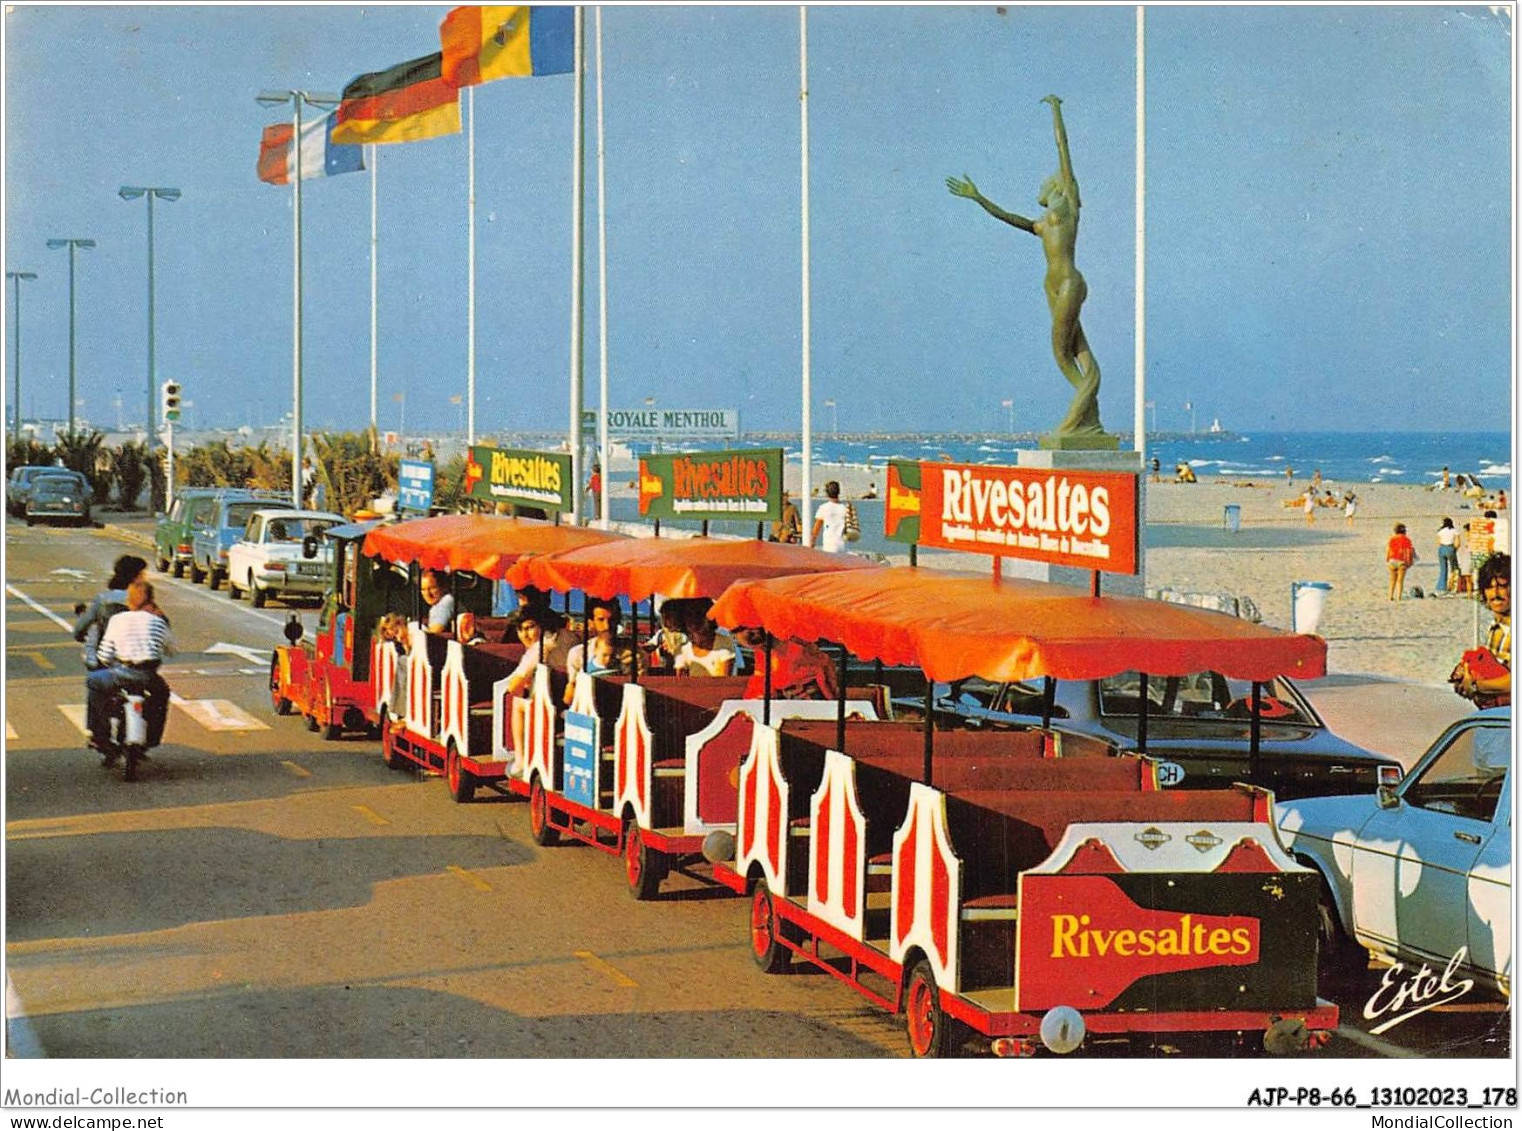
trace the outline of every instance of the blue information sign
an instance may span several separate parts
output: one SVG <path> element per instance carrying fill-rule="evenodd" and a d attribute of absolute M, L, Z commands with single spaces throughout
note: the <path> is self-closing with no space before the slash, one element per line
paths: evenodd
<path fill-rule="evenodd" d="M 567 711 L 564 717 L 564 734 L 562 792 L 566 798 L 588 808 L 596 808 L 598 783 L 597 778 L 598 736 L 600 721 L 596 716 Z"/>
<path fill-rule="evenodd" d="M 399 466 L 398 508 L 403 510 L 427 513 L 432 505 L 434 490 L 434 468 L 432 462 L 402 459 Z"/>

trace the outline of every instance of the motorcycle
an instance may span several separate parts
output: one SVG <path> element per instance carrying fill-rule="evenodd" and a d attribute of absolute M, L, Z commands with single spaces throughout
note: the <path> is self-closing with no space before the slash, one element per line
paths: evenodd
<path fill-rule="evenodd" d="M 121 687 L 115 691 L 110 713 L 108 734 L 103 743 L 93 745 L 103 756 L 103 767 L 109 770 L 121 763 L 122 780 L 129 783 L 136 780 L 139 762 L 148 758 L 148 728 L 145 712 L 146 696 L 137 690 Z M 82 602 L 74 607 L 77 616 L 87 608 Z"/>
<path fill-rule="evenodd" d="M 123 688 L 117 691 L 111 717 L 110 734 L 102 751 L 104 768 L 112 769 L 120 759 L 122 766 L 122 779 L 126 782 L 136 781 L 138 762 L 148 756 L 147 724 L 144 713 L 145 695 Z"/>

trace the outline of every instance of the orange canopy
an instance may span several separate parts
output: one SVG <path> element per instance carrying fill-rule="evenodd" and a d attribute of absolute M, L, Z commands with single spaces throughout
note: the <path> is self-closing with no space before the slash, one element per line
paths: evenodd
<path fill-rule="evenodd" d="M 490 579 L 501 579 L 522 555 L 547 553 L 568 548 L 616 540 L 628 541 L 625 535 L 593 529 L 497 515 L 467 514 L 421 518 L 376 528 L 366 536 L 362 552 L 399 564 L 416 562 L 424 569 L 466 570 Z"/>
<path fill-rule="evenodd" d="M 934 680 L 949 681 L 976 675 L 994 681 L 1037 678 L 1092 679 L 1133 670 L 1155 675 L 1181 675 L 1209 669 L 1237 679 L 1264 681 L 1280 675 L 1314 679 L 1325 674 L 1326 643 L 1318 637 L 1290 634 L 1194 607 L 1132 597 L 1094 597 L 1083 591 L 1040 582 L 901 567 L 874 571 L 801 576 L 761 582 L 741 581 L 724 593 L 710 614 L 723 627 L 760 626 L 778 637 L 838 642 L 859 658 L 918 667 Z"/>
<path fill-rule="evenodd" d="M 831 571 L 877 571 L 876 564 L 852 555 L 831 554 L 794 544 L 697 537 L 693 538 L 648 538 L 580 548 L 547 555 L 523 558 L 509 571 L 508 581 L 516 587 L 527 585 L 564 592 L 579 590 L 595 598 L 608 599 L 624 595 L 637 602 L 656 594 L 669 598 L 715 597 L 740 578 L 762 579 Z"/>

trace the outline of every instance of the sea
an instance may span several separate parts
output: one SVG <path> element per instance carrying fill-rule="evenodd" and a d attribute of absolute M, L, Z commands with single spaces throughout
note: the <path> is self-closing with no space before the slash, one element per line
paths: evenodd
<path fill-rule="evenodd" d="M 1512 437 L 1508 431 L 1486 432 L 1348 432 L 1171 433 L 1148 437 L 1147 453 L 1170 475 L 1176 464 L 1187 461 L 1200 477 L 1283 482 L 1288 468 L 1297 480 L 1310 478 L 1319 470 L 1324 480 L 1341 484 L 1400 484 L 1429 485 L 1440 480 L 1445 465 L 1453 475 L 1477 476 L 1485 489 L 1512 491 Z M 812 445 L 814 462 L 883 467 L 889 459 L 942 460 L 967 464 L 1014 465 L 1016 451 L 1034 446 L 1034 437 L 1018 437 L 897 434 L 889 436 L 816 437 Z M 801 444 L 795 435 L 781 442 L 788 462 L 801 463 Z"/>
<path fill-rule="evenodd" d="M 1445 465 L 1452 475 L 1477 476 L 1485 489 L 1512 491 L 1511 436 L 1508 432 L 1431 433 L 1401 432 L 1369 433 L 1268 432 L 1252 434 L 1215 433 L 1149 435 L 1147 459 L 1156 457 L 1168 478 L 1177 463 L 1188 461 L 1201 480 L 1284 484 L 1287 468 L 1298 485 L 1308 482 L 1318 469 L 1326 483 L 1340 486 L 1390 484 L 1429 485 L 1439 481 Z M 812 445 L 816 490 L 829 475 L 829 465 L 846 465 L 883 471 L 877 482 L 879 492 L 885 492 L 887 460 L 898 459 L 1012 466 L 1018 450 L 1036 446 L 1035 436 L 908 434 L 815 437 Z M 864 534 L 853 552 L 904 554 L 906 548 L 883 537 L 882 498 L 856 502 Z M 802 452 L 798 434 L 751 434 L 734 441 L 709 441 L 693 449 L 782 447 L 790 467 L 801 466 Z M 610 516 L 616 521 L 639 521 L 635 498 L 615 495 L 610 501 Z M 712 533 L 756 537 L 755 522 L 711 522 Z M 625 475 L 632 464 L 628 456 L 614 461 L 614 480 Z M 678 521 L 669 525 L 696 528 L 696 523 Z M 633 455 L 642 454 L 643 445 L 635 445 Z"/>

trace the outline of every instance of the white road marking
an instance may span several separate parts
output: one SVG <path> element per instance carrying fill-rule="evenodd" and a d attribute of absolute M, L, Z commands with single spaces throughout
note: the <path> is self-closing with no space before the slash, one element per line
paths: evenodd
<path fill-rule="evenodd" d="M 176 705 L 207 729 L 214 731 L 245 730 L 268 730 L 268 725 L 250 715 L 230 701 L 223 699 L 202 699 L 198 700 L 182 700 Z"/>
<path fill-rule="evenodd" d="M 219 641 L 204 650 L 206 655 L 225 654 L 235 655 L 251 663 L 262 663 L 265 659 L 266 653 L 255 648 L 227 643 Z"/>
<path fill-rule="evenodd" d="M 65 717 L 71 723 L 77 728 L 82 735 L 88 735 L 88 728 L 86 722 L 86 706 L 82 704 L 58 705 L 58 709 Z"/>
<path fill-rule="evenodd" d="M 72 634 L 74 630 L 74 625 L 36 601 L 22 592 L 13 585 L 7 584 L 5 590 L 20 600 L 36 611 L 47 617 L 66 631 Z"/>
<path fill-rule="evenodd" d="M 57 575 L 64 575 L 75 580 L 86 580 L 90 575 L 85 571 L 67 567 L 60 567 L 52 570 L 51 573 Z"/>

